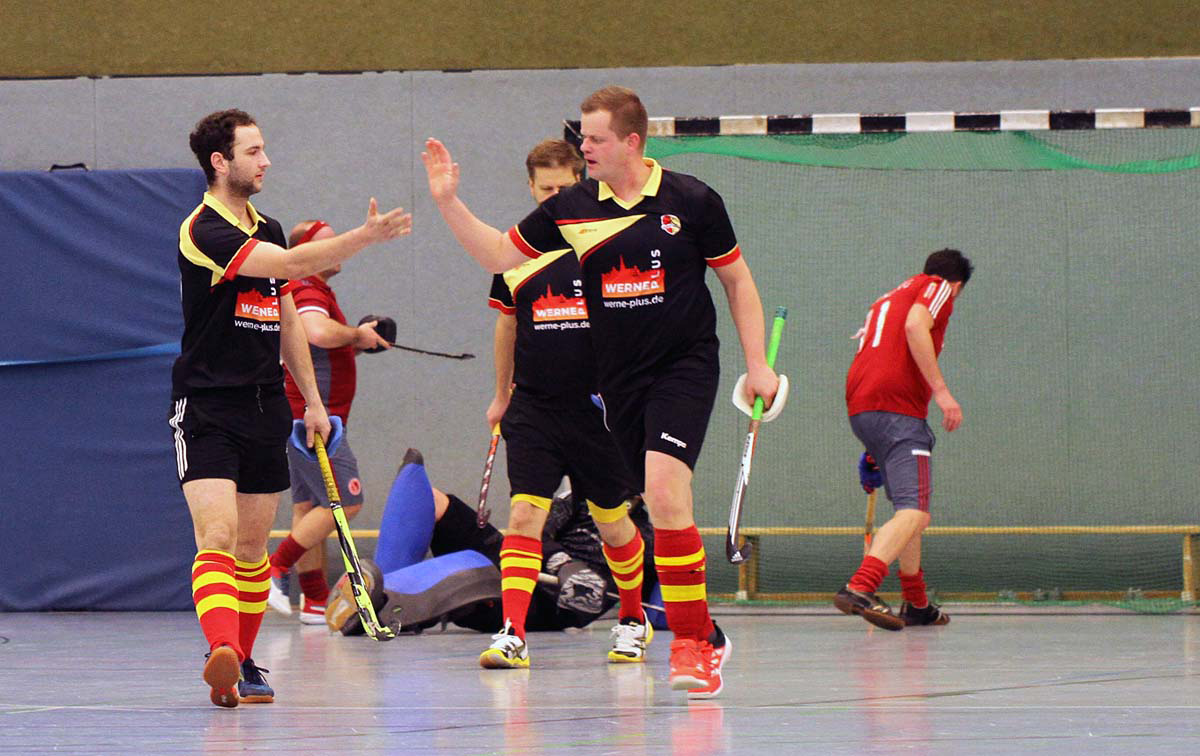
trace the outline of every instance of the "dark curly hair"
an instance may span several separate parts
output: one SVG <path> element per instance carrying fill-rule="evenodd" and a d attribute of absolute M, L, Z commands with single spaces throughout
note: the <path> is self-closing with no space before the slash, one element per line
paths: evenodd
<path fill-rule="evenodd" d="M 215 171 L 211 163 L 211 154 L 218 151 L 227 159 L 232 160 L 233 156 L 232 149 L 236 127 L 256 125 L 256 121 L 247 113 L 238 109 L 227 109 L 210 114 L 199 121 L 189 137 L 190 146 L 206 176 L 207 181 L 210 186 L 215 182 Z"/>
<path fill-rule="evenodd" d="M 923 272 L 930 275 L 936 275 L 950 282 L 960 282 L 965 285 L 969 280 L 973 271 L 973 264 L 958 250 L 946 248 L 932 253 L 926 260 Z"/>

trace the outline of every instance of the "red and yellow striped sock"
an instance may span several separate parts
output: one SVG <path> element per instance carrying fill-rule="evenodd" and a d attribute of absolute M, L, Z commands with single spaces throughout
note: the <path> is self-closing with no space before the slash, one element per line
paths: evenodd
<path fill-rule="evenodd" d="M 243 653 L 243 658 L 249 658 L 265 612 L 270 580 L 270 565 L 265 550 L 263 556 L 255 562 L 235 561 L 235 571 L 238 594 L 239 642 Z"/>
<path fill-rule="evenodd" d="M 635 527 L 633 538 L 625 545 L 614 547 L 604 542 L 603 547 L 604 555 L 618 589 L 620 600 L 619 619 L 632 618 L 643 621 L 644 614 L 641 604 L 643 581 L 644 555 L 644 542 L 640 532 Z"/>
<path fill-rule="evenodd" d="M 668 625 L 678 639 L 707 640 L 714 628 L 709 614 L 706 596 L 706 561 L 704 548 L 698 529 L 694 525 L 680 530 L 655 529 L 654 559 L 661 586 Z"/>
<path fill-rule="evenodd" d="M 502 581 L 502 603 L 504 616 L 511 624 L 513 632 L 520 638 L 525 639 L 525 623 L 532 595 L 542 563 L 542 545 L 539 539 L 518 535 L 506 535 L 503 541 L 500 556 L 500 565 Z"/>
<path fill-rule="evenodd" d="M 244 658 L 240 649 L 239 638 L 238 589 L 235 577 L 235 560 L 232 554 L 217 550 L 204 549 L 197 553 L 192 568 L 192 592 L 197 614 L 202 631 L 212 651 L 225 644 L 238 651 L 239 658 Z"/>

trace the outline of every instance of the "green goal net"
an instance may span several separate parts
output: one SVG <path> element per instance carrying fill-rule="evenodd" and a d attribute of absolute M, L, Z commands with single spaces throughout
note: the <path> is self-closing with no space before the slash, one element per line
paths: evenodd
<path fill-rule="evenodd" d="M 777 366 L 793 383 L 784 415 L 762 428 L 742 524 L 757 539 L 757 562 L 740 572 L 724 560 L 724 536 L 708 534 L 710 593 L 767 600 L 824 601 L 850 576 L 861 558 L 865 502 L 854 468 L 861 449 L 846 423 L 843 389 L 858 330 L 870 302 L 919 270 L 926 254 L 943 247 L 959 248 L 975 262 L 975 275 L 955 306 L 940 364 L 964 411 L 964 426 L 952 434 L 940 430 L 940 413 L 931 406 L 930 423 L 938 437 L 934 455 L 933 527 L 923 544 L 927 582 L 943 599 L 1035 603 L 1107 602 L 1155 612 L 1184 607 L 1193 526 L 1200 535 L 1200 509 L 1193 490 L 1200 445 L 1200 364 L 1195 340 L 1200 301 L 1200 128 L 650 138 L 647 153 L 673 170 L 698 176 L 722 193 L 769 315 L 780 304 L 790 311 Z M 747 423 L 727 396 L 745 364 L 718 282 L 709 276 L 721 320 L 722 386 L 695 481 L 697 522 L 723 534 Z M 876 522 L 882 524 L 893 510 L 881 494 Z M 899 590 L 894 574 L 885 581 L 884 592 Z"/>

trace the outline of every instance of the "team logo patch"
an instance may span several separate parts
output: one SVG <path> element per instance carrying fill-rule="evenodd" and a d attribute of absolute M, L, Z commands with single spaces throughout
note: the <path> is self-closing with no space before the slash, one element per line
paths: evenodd
<path fill-rule="evenodd" d="M 666 214 L 661 216 L 660 221 L 661 227 L 664 231 L 673 236 L 677 234 L 681 230 L 681 226 L 679 218 L 672 214 Z"/>
<path fill-rule="evenodd" d="M 356 477 L 351 479 L 347 487 L 350 494 L 356 496 L 360 494 L 362 489 L 361 483 L 359 478 Z"/>

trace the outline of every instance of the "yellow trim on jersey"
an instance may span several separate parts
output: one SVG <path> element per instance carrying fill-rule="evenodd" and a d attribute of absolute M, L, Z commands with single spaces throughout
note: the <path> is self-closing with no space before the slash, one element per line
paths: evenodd
<path fill-rule="evenodd" d="M 608 219 L 567 223 L 558 225 L 559 232 L 575 251 L 576 255 L 581 259 L 591 250 L 615 236 L 646 216 L 641 214 Z"/>
<path fill-rule="evenodd" d="M 228 609 L 235 611 L 239 611 L 239 603 L 236 597 L 226 594 L 215 594 L 206 597 L 196 603 L 196 612 L 198 617 L 203 617 L 207 612 L 217 609 Z"/>
<path fill-rule="evenodd" d="M 627 517 L 628 510 L 628 506 L 627 502 L 623 501 L 614 507 L 610 508 L 601 507 L 592 501 L 587 499 L 587 505 L 589 513 L 595 522 L 600 523 L 611 523 L 619 521 L 623 518 Z"/>
<path fill-rule="evenodd" d="M 629 210 L 641 201 L 642 196 L 656 196 L 661 184 L 663 168 L 654 160 L 649 158 L 643 158 L 643 163 L 651 168 L 651 172 L 646 182 L 641 189 L 637 198 L 628 203 L 616 196 L 611 187 L 605 181 L 598 181 L 598 200 L 603 201 L 610 198 L 624 209 Z"/>
<path fill-rule="evenodd" d="M 254 225 L 248 228 L 241 223 L 237 215 L 230 210 L 211 193 L 206 191 L 204 195 L 202 204 L 210 207 L 228 222 L 251 236 L 256 232 L 262 218 L 251 203 L 247 200 L 247 211 Z"/>
<path fill-rule="evenodd" d="M 524 502 L 544 511 L 549 512 L 551 508 L 552 499 L 545 497 L 541 497 L 530 494 L 517 494 L 512 496 L 510 501 L 513 505 L 519 502 Z"/>
<path fill-rule="evenodd" d="M 529 259 L 520 265 L 503 273 L 502 277 L 515 303 L 516 291 L 522 284 L 530 279 L 542 270 L 566 254 L 571 253 L 571 249 L 564 248 L 546 253 L 538 257 Z"/>
<path fill-rule="evenodd" d="M 706 588 L 704 584 L 698 585 L 685 585 L 681 586 L 669 585 L 661 585 L 662 595 L 664 602 L 677 602 L 698 601 L 706 599 Z"/>
<path fill-rule="evenodd" d="M 532 593 L 536 585 L 536 580 L 522 577 L 502 577 L 502 591 L 509 590 L 518 590 L 529 593 Z"/>
<path fill-rule="evenodd" d="M 655 563 L 659 566 L 685 566 L 702 563 L 706 555 L 702 547 L 700 550 L 689 555 L 681 556 L 655 556 Z"/>
<path fill-rule="evenodd" d="M 194 592 L 201 588 L 211 585 L 226 585 L 234 589 L 237 589 L 237 581 L 233 576 L 227 573 L 219 571 L 210 571 L 200 574 L 192 579 L 192 590 Z"/>

